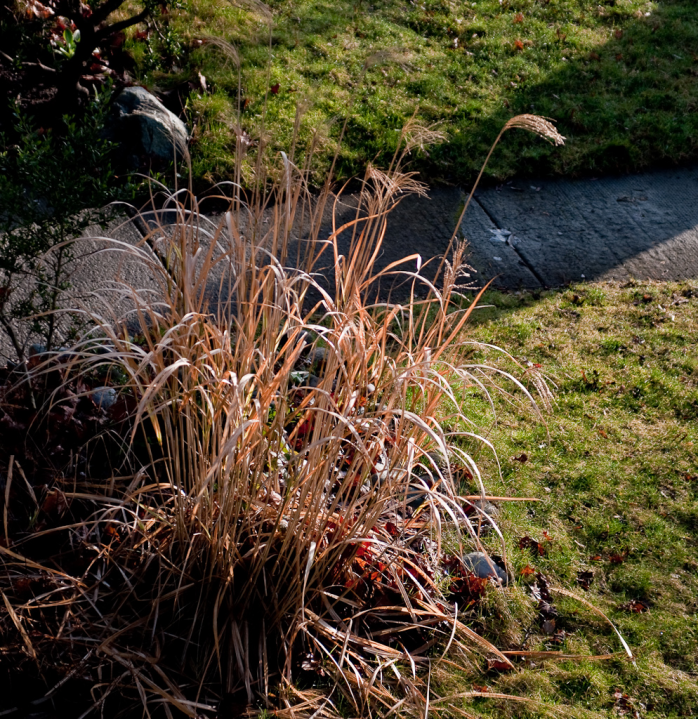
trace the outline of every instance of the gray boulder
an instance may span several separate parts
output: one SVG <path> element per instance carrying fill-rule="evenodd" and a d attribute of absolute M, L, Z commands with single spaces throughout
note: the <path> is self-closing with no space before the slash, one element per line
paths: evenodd
<path fill-rule="evenodd" d="M 508 584 L 508 577 L 505 571 L 498 566 L 482 552 L 473 552 L 464 556 L 462 560 L 465 567 L 475 575 L 480 578 L 486 578 L 490 577 L 501 580 L 503 585 Z"/>
<path fill-rule="evenodd" d="M 177 158 L 181 160 L 186 151 L 189 136 L 185 124 L 153 95 L 143 88 L 134 86 L 126 88 L 114 99 L 114 136 L 124 147 L 126 151 L 136 155 L 144 154 L 153 159 L 165 162 L 173 161 L 176 149 Z"/>

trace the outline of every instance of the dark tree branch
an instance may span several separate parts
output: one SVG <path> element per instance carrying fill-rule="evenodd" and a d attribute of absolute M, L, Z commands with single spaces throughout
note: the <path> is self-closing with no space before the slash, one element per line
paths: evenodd
<path fill-rule="evenodd" d="M 89 18 L 89 20 L 95 28 L 103 22 L 105 22 L 109 15 L 123 5 L 124 0 L 107 0 L 97 7 Z"/>
<path fill-rule="evenodd" d="M 141 13 L 103 28 L 95 35 L 98 42 L 112 35 L 141 22 L 147 18 L 150 12 L 148 9 L 144 9 Z"/>

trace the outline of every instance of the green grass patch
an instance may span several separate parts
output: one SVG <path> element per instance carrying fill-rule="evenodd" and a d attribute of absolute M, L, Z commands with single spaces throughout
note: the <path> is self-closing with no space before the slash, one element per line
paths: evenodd
<path fill-rule="evenodd" d="M 322 179 L 345 117 L 350 117 L 338 167 L 340 178 L 360 174 L 369 160 L 386 167 L 394 150 L 400 129 L 413 113 L 426 125 L 438 123 L 450 139 L 442 145 L 414 155 L 414 166 L 430 181 L 466 183 L 472 179 L 503 123 L 514 114 L 530 112 L 555 118 L 568 144 L 560 150 L 521 133 L 510 136 L 494 156 L 487 173 L 500 181 L 515 174 L 572 175 L 633 170 L 695 159 L 698 153 L 698 5 L 692 0 L 477 0 L 416 0 L 312 2 L 308 0 L 271 0 L 272 24 L 263 14 L 215 0 L 185 0 L 163 22 L 128 40 L 140 82 L 163 90 L 176 88 L 187 97 L 189 119 L 194 128 L 194 164 L 197 177 L 208 181 L 228 175 L 239 105 L 242 109 L 240 127 L 255 138 L 261 133 L 272 149 L 289 151 L 294 145 L 294 121 L 299 104 L 307 109 L 295 144 L 300 151 L 317 131 L 321 137 L 315 167 L 315 180 Z M 235 62 L 212 43 L 199 44 L 201 38 L 212 34 L 236 45 L 240 60 L 240 76 Z M 373 63 L 362 80 L 363 68 L 370 56 L 390 50 L 391 59 Z M 206 78 L 205 91 L 198 74 Z"/>
<path fill-rule="evenodd" d="M 698 329 L 698 283 L 579 285 L 568 290 L 533 294 L 491 294 L 483 299 L 495 307 L 478 311 L 470 339 L 507 347 L 520 363 L 538 369 L 556 385 L 554 409 L 541 424 L 517 397 L 492 393 L 499 420 L 484 430 L 498 451 L 502 477 L 491 454 L 474 444 L 467 445 L 485 473 L 485 485 L 492 494 L 540 497 L 543 502 L 527 504 L 501 503 L 499 521 L 518 581 L 513 598 L 535 579 L 529 568 L 543 573 L 554 586 L 570 587 L 613 620 L 636 654 L 636 666 L 624 659 L 595 662 L 527 661 L 516 674 L 490 674 L 485 681 L 452 674 L 443 680 L 442 692 L 473 690 L 473 682 L 494 692 L 526 695 L 540 702 L 521 704 L 480 699 L 462 708 L 487 716 L 617 716 L 619 711 L 645 718 L 697 716 L 698 712 L 698 584 L 696 554 L 698 539 L 698 390 L 694 344 Z M 554 632 L 546 634 L 525 603 L 512 602 L 483 611 L 482 622 L 500 641 L 506 636 L 510 650 L 545 650 L 585 654 L 606 654 L 623 651 L 610 626 L 578 601 L 556 598 L 559 615 Z M 461 397 L 466 413 L 487 420 L 487 402 L 467 387 Z M 511 363 L 478 349 L 472 357 L 511 369 Z M 518 541 L 527 536 L 542 544 L 542 553 Z M 492 536 L 492 552 L 499 548 Z"/>

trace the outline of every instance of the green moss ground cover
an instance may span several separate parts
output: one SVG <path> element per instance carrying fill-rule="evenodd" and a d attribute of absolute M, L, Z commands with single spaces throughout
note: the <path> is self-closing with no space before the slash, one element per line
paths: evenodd
<path fill-rule="evenodd" d="M 345 117 L 350 116 L 338 170 L 341 177 L 361 173 L 368 160 L 386 167 L 403 123 L 415 112 L 424 124 L 440 123 L 450 140 L 414 159 L 428 181 L 465 182 L 471 180 L 504 121 L 516 113 L 531 112 L 555 118 L 569 143 L 559 151 L 529 137 L 511 138 L 496 152 L 488 171 L 492 178 L 502 179 L 518 173 L 571 175 L 632 170 L 696 159 L 698 147 L 698 115 L 695 108 L 698 85 L 698 5 L 692 0 L 479 0 L 432 0 L 348 1 L 272 0 L 270 17 L 249 2 L 237 5 L 219 0 L 182 0 L 181 6 L 148 30 L 134 29 L 127 44 L 136 59 L 138 79 L 157 89 L 194 88 L 188 99 L 188 114 L 195 128 L 194 160 L 196 177 L 210 181 L 230 174 L 238 104 L 243 108 L 240 126 L 254 138 L 263 130 L 272 150 L 291 149 L 296 107 L 306 107 L 298 146 L 303 147 L 316 129 L 323 138 L 317 160 L 317 180 L 323 175 Z M 240 56 L 240 93 L 237 64 L 204 36 L 216 36 L 234 44 Z M 361 68 L 373 57 L 363 82 Z M 374 56 L 390 51 L 391 59 Z M 207 80 L 205 92 L 199 74 Z"/>
<path fill-rule="evenodd" d="M 559 612 L 553 632 L 546 633 L 527 602 L 516 603 L 541 571 L 552 585 L 572 588 L 613 620 L 636 655 L 636 666 L 622 658 L 603 661 L 526 661 L 520 673 L 491 674 L 484 681 L 450 675 L 444 682 L 443 691 L 469 691 L 477 685 L 490 691 L 525 695 L 541 702 L 520 704 L 478 698 L 457 706 L 473 713 L 496 716 L 590 716 L 685 717 L 698 715 L 698 422 L 698 362 L 694 351 L 698 329 L 698 283 L 676 284 L 582 285 L 537 296 L 491 294 L 487 299 L 494 307 L 479 310 L 479 321 L 470 334 L 473 339 L 506 347 L 520 362 L 536 364 L 555 384 L 555 406 L 545 425 L 535 422 L 525 406 L 493 393 L 499 421 L 485 434 L 498 450 L 503 475 L 500 481 L 492 455 L 473 446 L 492 493 L 543 498 L 538 504 L 502 504 L 499 521 L 518 582 L 507 603 L 494 599 L 481 616 L 481 629 L 509 649 L 547 650 L 596 655 L 623 651 L 609 624 L 578 601 L 560 596 L 554 600 Z M 488 422 L 488 407 L 473 387 L 464 389 L 463 401 L 474 416 Z M 494 360 L 491 352 L 476 351 L 472 358 Z M 500 551 L 492 535 L 491 551 Z"/>

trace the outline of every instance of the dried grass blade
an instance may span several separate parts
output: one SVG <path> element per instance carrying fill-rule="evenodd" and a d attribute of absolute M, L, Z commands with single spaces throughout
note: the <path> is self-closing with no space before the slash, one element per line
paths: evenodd
<path fill-rule="evenodd" d="M 8 526 L 8 511 L 10 494 L 12 482 L 14 458 L 12 454 L 10 457 L 5 488 L 3 515 L 5 540 L 7 546 L 11 545 L 10 544 Z"/>
<path fill-rule="evenodd" d="M 624 653 L 616 653 L 600 655 L 567 654 L 553 651 L 503 651 L 501 652 L 508 657 L 524 657 L 532 659 L 546 659 L 569 660 L 580 660 L 598 661 L 614 659 L 626 656 Z"/>
<path fill-rule="evenodd" d="M 576 600 L 604 619 L 612 628 L 618 637 L 629 658 L 635 666 L 635 658 L 630 648 L 614 624 L 601 610 L 585 599 L 568 590 L 561 588 L 550 587 L 550 591 L 563 595 Z"/>
<path fill-rule="evenodd" d="M 13 623 L 19 632 L 31 658 L 38 663 L 37 655 L 29 636 L 23 626 L 21 621 L 15 612 L 9 600 L 3 591 L 0 590 L 8 613 Z"/>

